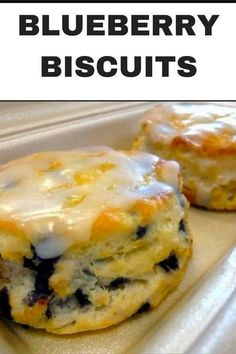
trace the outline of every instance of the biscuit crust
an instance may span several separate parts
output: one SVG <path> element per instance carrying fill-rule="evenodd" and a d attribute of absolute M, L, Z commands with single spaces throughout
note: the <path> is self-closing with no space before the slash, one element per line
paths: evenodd
<path fill-rule="evenodd" d="M 177 162 L 166 161 L 148 153 L 115 151 L 109 148 L 90 148 L 75 151 L 47 152 L 38 153 L 15 161 L 2 166 L 0 173 L 1 199 L 0 210 L 0 316 L 10 319 L 18 323 L 44 329 L 51 333 L 66 334 L 108 327 L 125 320 L 137 312 L 146 310 L 157 305 L 166 294 L 180 282 L 191 254 L 191 237 L 186 219 L 187 201 L 181 193 L 182 183 Z"/>
<path fill-rule="evenodd" d="M 191 204 L 218 210 L 236 210 L 236 187 L 235 189 L 236 178 L 236 112 L 234 107 L 221 106 L 216 104 L 204 104 L 178 103 L 174 104 L 159 105 L 144 115 L 141 126 L 140 132 L 134 143 L 134 148 L 140 150 L 152 152 L 163 158 L 168 159 L 175 160 L 180 164 L 184 182 L 183 192 L 191 203 Z"/>

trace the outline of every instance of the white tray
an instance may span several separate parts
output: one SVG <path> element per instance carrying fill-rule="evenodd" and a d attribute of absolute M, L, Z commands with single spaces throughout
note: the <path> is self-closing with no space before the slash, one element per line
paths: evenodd
<path fill-rule="evenodd" d="M 212 212 L 191 208 L 190 213 L 190 224 L 194 237 L 193 257 L 189 265 L 185 278 L 178 288 L 174 291 L 161 303 L 159 307 L 149 313 L 133 317 L 121 324 L 105 330 L 68 336 L 61 336 L 51 335 L 39 330 L 24 329 L 17 325 L 0 322 L 0 353 L 5 354 L 21 353 L 46 354 L 98 354 L 135 353 L 148 354 L 153 353 L 232 354 L 236 352 L 235 328 L 236 328 L 236 213 Z M 138 128 L 138 123 L 141 115 L 152 103 L 139 105 L 113 113 L 106 113 L 102 116 L 92 116 L 88 119 L 75 119 L 55 125 L 43 126 L 33 130 L 24 129 L 14 135 L 2 137 L 0 141 L 0 163 L 37 151 L 53 149 L 73 149 L 80 146 L 89 145 L 110 145 L 116 148 L 128 148 Z"/>

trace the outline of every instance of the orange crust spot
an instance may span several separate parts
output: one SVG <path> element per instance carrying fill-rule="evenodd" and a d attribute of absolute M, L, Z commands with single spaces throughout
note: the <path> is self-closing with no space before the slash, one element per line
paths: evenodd
<path fill-rule="evenodd" d="M 83 195 L 70 195 L 72 196 L 68 196 L 65 201 L 63 205 L 63 208 L 73 208 L 80 204 L 85 198 L 87 196 Z"/>
<path fill-rule="evenodd" d="M 5 220 L 0 220 L 0 253 L 3 258 L 8 260 L 15 261 L 20 261 L 23 256 L 31 257 L 30 245 L 27 239 L 25 232 L 19 227 L 11 221 Z"/>
<path fill-rule="evenodd" d="M 230 155 L 236 153 L 236 143 L 232 141 L 230 137 L 225 135 L 214 136 L 212 135 L 205 135 L 200 141 L 196 142 L 190 138 L 183 136 L 177 136 L 172 140 L 171 145 L 173 148 L 177 148 L 186 150 L 187 149 L 191 149 L 197 151 L 202 155 L 215 156 L 219 157 L 220 156 Z"/>
<path fill-rule="evenodd" d="M 45 321 L 45 312 L 47 308 L 48 299 L 41 299 L 32 307 L 28 307 L 24 309 L 24 311 L 19 312 L 17 311 L 13 313 L 14 319 L 19 322 L 27 324 L 30 323 L 34 325 L 40 324 L 41 322 Z"/>
<path fill-rule="evenodd" d="M 166 181 L 165 174 L 165 166 L 168 166 L 169 165 L 169 161 L 163 160 L 165 159 L 160 159 L 156 165 L 155 169 L 156 175 L 157 180 L 160 181 Z"/>
<path fill-rule="evenodd" d="M 7 220 L 0 220 L 0 228 L 1 232 L 5 232 L 7 233 L 14 234 L 16 236 L 20 237 L 24 237 L 25 235 L 24 231 L 17 226 L 16 225 L 16 224 L 11 221 Z"/>
<path fill-rule="evenodd" d="M 112 169 L 116 166 L 114 163 L 110 162 L 107 162 L 100 165 L 95 168 L 82 173 L 79 172 L 74 175 L 74 179 L 76 184 L 80 185 L 88 183 L 91 183 L 99 177 L 105 172 Z"/>
<path fill-rule="evenodd" d="M 38 174 L 36 175 L 41 175 L 45 173 L 50 172 L 56 171 L 62 168 L 62 163 L 60 161 L 54 160 L 56 161 L 51 161 L 45 169 L 38 170 L 36 173 Z"/>
<path fill-rule="evenodd" d="M 169 198 L 168 194 L 164 195 L 164 193 L 162 196 L 158 196 L 149 200 L 149 199 L 140 200 L 136 202 L 132 209 L 134 211 L 138 214 L 139 218 L 140 218 L 139 223 L 143 224 L 147 224 L 152 221 L 153 218 L 155 217 L 156 213 L 162 211 L 165 206 Z"/>
<path fill-rule="evenodd" d="M 197 196 L 196 191 L 191 190 L 187 189 L 184 188 L 183 191 L 183 193 L 189 202 L 194 205 L 197 204 Z"/>
<path fill-rule="evenodd" d="M 116 209 L 117 210 L 107 210 L 101 213 L 98 217 L 93 224 L 92 229 L 92 239 L 95 239 L 100 240 L 105 238 L 113 234 L 125 233 L 132 232 L 134 229 L 134 223 L 132 220 L 131 216 L 120 210 Z"/>

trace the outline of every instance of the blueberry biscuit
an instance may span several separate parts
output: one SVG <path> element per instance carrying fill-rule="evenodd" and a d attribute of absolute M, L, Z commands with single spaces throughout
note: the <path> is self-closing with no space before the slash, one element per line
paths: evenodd
<path fill-rule="evenodd" d="M 236 109 L 233 107 L 222 106 L 215 104 L 202 104 L 178 103 L 176 104 L 160 105 L 145 114 L 141 126 L 140 133 L 135 142 L 134 148 L 155 153 L 162 158 L 167 159 L 175 160 L 180 164 L 183 177 L 183 192 L 192 204 L 212 209 L 221 210 L 236 210 Z"/>
<path fill-rule="evenodd" d="M 21 324 L 44 329 L 49 332 L 65 334 L 108 327 L 121 321 L 138 312 L 145 311 L 157 305 L 170 290 L 177 285 L 182 277 L 191 253 L 191 239 L 186 220 L 187 203 L 181 192 L 181 179 L 177 162 L 165 161 L 148 153 L 115 151 L 108 148 L 74 151 L 37 153 L 2 166 L 0 173 L 0 316 Z"/>

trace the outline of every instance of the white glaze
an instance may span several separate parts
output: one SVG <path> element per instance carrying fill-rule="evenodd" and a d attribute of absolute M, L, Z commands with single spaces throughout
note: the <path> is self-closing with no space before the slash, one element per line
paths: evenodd
<path fill-rule="evenodd" d="M 177 136 L 189 142 L 197 147 L 201 147 L 202 142 L 210 138 L 217 139 L 217 143 L 221 145 L 225 145 L 236 142 L 236 111 L 234 107 L 230 107 L 213 104 L 201 104 L 179 103 L 181 104 L 164 105 L 160 105 L 145 114 L 144 121 L 148 120 L 152 123 L 148 127 L 147 131 L 152 142 L 160 142 L 168 144 Z"/>
<path fill-rule="evenodd" d="M 76 151 L 52 152 L 36 154 L 5 165 L 0 171 L 1 200 L 0 207 L 0 219 L 6 220 L 10 219 L 18 223 L 26 232 L 36 246 L 36 250 L 42 258 L 56 257 L 71 245 L 77 242 L 86 241 L 90 238 L 92 224 L 102 211 L 111 208 L 118 208 L 127 209 L 137 200 L 154 196 L 164 192 L 172 191 L 173 187 L 177 189 L 179 168 L 178 164 L 166 162 L 163 168 L 163 175 L 166 182 L 157 182 L 155 175 L 155 168 L 160 158 L 153 155 L 139 152 L 131 154 L 102 148 L 100 153 L 98 149 L 80 150 Z M 92 176 L 89 182 L 83 183 L 76 181 L 75 175 L 83 176 Z M 80 202 L 72 207 L 66 203 L 72 201 L 71 196 L 79 198 Z M 10 187 L 3 188 L 9 179 L 17 182 Z M 149 179 L 144 178 L 148 173 Z"/>
<path fill-rule="evenodd" d="M 54 258 L 59 256 L 67 249 L 69 245 L 68 242 L 57 235 L 53 234 L 48 235 L 44 235 L 44 237 L 35 244 L 35 250 L 37 255 L 42 259 L 47 259 Z"/>

